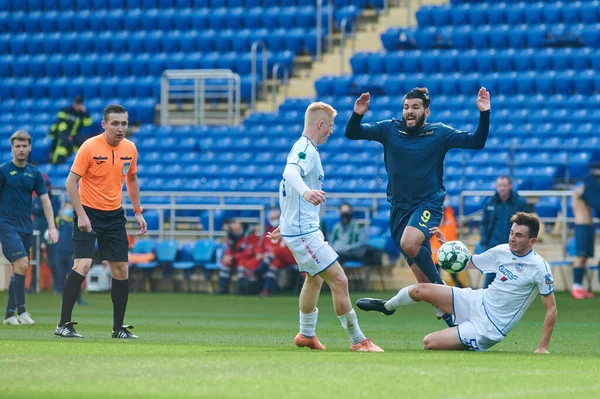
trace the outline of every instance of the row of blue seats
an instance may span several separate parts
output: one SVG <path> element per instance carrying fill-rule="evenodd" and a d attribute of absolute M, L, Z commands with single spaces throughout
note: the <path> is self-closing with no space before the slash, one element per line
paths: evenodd
<path fill-rule="evenodd" d="M 555 2 L 538 2 L 531 4 L 518 3 L 514 4 L 499 3 L 493 4 L 466 4 L 458 6 L 447 5 L 439 6 L 421 6 L 416 13 L 416 18 L 419 26 L 441 26 L 450 24 L 457 26 L 472 25 L 472 26 L 489 24 L 494 25 L 504 24 L 517 25 L 526 24 L 531 25 L 565 23 L 569 24 L 586 23 L 597 23 L 600 19 L 600 5 L 598 1 L 587 0 L 581 2 L 565 3 L 561 1 Z"/>
<path fill-rule="evenodd" d="M 558 94 L 567 95 L 578 94 L 587 95 L 600 93 L 600 78 L 592 69 L 583 71 L 559 71 L 533 72 L 520 73 L 514 72 L 481 74 L 477 73 L 463 74 L 441 74 L 429 75 L 425 74 L 359 75 L 324 76 L 315 81 L 315 88 L 318 96 L 339 96 L 358 95 L 365 92 L 377 95 L 381 94 L 392 95 L 399 93 L 405 93 L 416 87 L 427 87 L 430 92 L 446 95 L 474 95 L 483 85 L 492 93 L 508 95 L 513 94 Z"/>
<path fill-rule="evenodd" d="M 162 9 L 178 8 L 203 8 L 244 7 L 248 8 L 259 7 L 269 8 L 278 7 L 302 6 L 309 2 L 302 0 L 22 0 L 18 1 L 8 0 L 0 0 L 0 10 L 13 11 L 33 11 L 76 10 L 80 11 L 87 10 L 113 10 L 152 9 L 157 8 Z M 369 6 L 380 9 L 384 7 L 384 0 L 333 0 L 334 7 L 340 7 L 353 5 L 364 9 Z"/>
<path fill-rule="evenodd" d="M 77 54 L 66 56 L 56 55 L 49 57 L 45 55 L 15 57 L 10 55 L 0 56 L 0 78 L 12 77 L 17 78 L 28 77 L 35 78 L 86 77 L 102 77 L 127 79 L 139 79 L 149 76 L 160 77 L 164 70 L 171 69 L 229 69 L 241 75 L 247 75 L 251 73 L 252 63 L 251 53 L 210 53 L 202 54 L 198 53 L 188 54 L 180 52 L 171 54 L 157 53 L 123 54 L 116 56 L 112 54 L 98 54 L 94 53 L 81 56 Z M 273 66 L 277 63 L 288 69 L 289 75 L 293 74 L 293 62 L 294 54 L 288 50 L 283 52 L 267 54 L 267 69 L 270 74 Z M 260 55 L 256 62 L 257 70 L 261 70 L 263 62 Z M 279 73 L 283 73 L 282 67 Z"/>
<path fill-rule="evenodd" d="M 350 63 L 354 74 L 415 73 L 452 73 L 456 72 L 465 73 L 478 72 L 482 73 L 515 71 L 520 72 L 555 70 L 553 71 L 600 69 L 600 49 L 580 48 L 553 49 L 549 48 L 541 50 L 526 49 L 522 50 L 469 50 L 465 51 L 451 50 L 402 51 L 382 52 L 359 52 L 352 56 Z"/>
<path fill-rule="evenodd" d="M 557 109 L 543 109 L 534 110 L 523 109 L 519 110 L 494 109 L 492 119 L 493 125 L 506 123 L 519 124 L 533 124 L 537 125 L 546 123 L 563 124 L 581 120 L 597 125 L 600 121 L 600 109 L 580 109 L 576 111 L 571 111 L 563 108 Z M 245 121 L 246 125 L 253 130 L 262 132 L 267 135 L 281 131 L 281 126 L 295 126 L 302 123 L 302 118 L 297 115 L 297 111 L 287 111 L 277 115 L 267 114 L 251 114 Z M 450 125 L 460 130 L 472 132 L 477 123 L 479 114 L 470 103 L 468 109 L 461 111 L 446 110 L 442 111 L 434 110 L 429 118 L 429 122 L 442 122 Z M 396 107 L 394 111 L 384 111 L 368 112 L 363 119 L 363 123 L 392 119 L 401 119 L 403 110 Z M 352 114 L 352 108 L 338 108 L 337 124 L 334 131 L 343 133 L 347 122 Z M 531 135 L 535 134 L 533 129 L 528 126 L 523 130 Z"/>
<path fill-rule="evenodd" d="M 412 49 L 419 48 L 423 49 L 444 48 L 471 49 L 508 48 L 522 49 L 527 48 L 560 47 L 582 46 L 597 48 L 599 36 L 598 23 L 592 24 L 567 25 L 513 26 L 504 25 L 500 26 L 484 26 L 472 28 L 470 26 L 454 27 L 402 28 L 390 28 L 381 34 L 381 38 L 384 48 L 389 51 L 405 48 Z"/>
<path fill-rule="evenodd" d="M 65 57 L 74 54 L 85 55 L 98 53 L 103 57 L 130 52 L 132 56 L 142 53 L 158 54 L 163 53 L 206 53 L 249 52 L 254 42 L 262 40 L 270 52 L 291 51 L 296 54 L 304 50 L 314 54 L 316 50 L 318 29 L 284 28 L 271 30 L 266 29 L 216 32 L 212 31 L 187 33 L 178 31 L 168 33 L 139 31 L 131 34 L 106 32 L 98 34 L 90 32 L 80 34 L 74 33 L 32 34 L 0 34 L 0 52 L 4 55 L 10 54 L 14 56 L 25 55 L 35 56 L 45 55 L 48 61 L 60 61 L 60 56 Z"/>
<path fill-rule="evenodd" d="M 567 96 L 562 94 L 549 95 L 525 95 L 521 94 L 511 95 L 505 95 L 493 93 L 494 116 L 497 110 L 517 110 L 564 109 L 567 103 L 570 109 L 579 109 L 584 108 L 588 110 L 600 109 L 600 94 L 594 94 L 590 96 L 576 95 Z M 323 101 L 333 105 L 337 110 L 352 109 L 357 98 L 356 96 L 325 96 L 316 98 L 288 98 L 279 106 L 279 111 L 291 111 L 304 112 L 310 103 L 316 101 Z M 438 93 L 430 92 L 433 113 L 446 110 L 451 111 L 457 110 L 461 111 L 473 104 L 474 95 L 461 95 L 445 96 Z M 402 106 L 404 94 L 397 94 L 391 95 L 384 95 L 370 96 L 369 110 L 394 109 Z M 571 123 L 576 123 L 579 121 L 574 119 Z"/>
<path fill-rule="evenodd" d="M 13 78 L 7 78 L 0 81 L 0 97 L 11 98 L 16 100 L 34 98 L 38 99 L 49 98 L 73 98 L 77 95 L 82 95 L 89 98 L 102 98 L 107 99 L 133 97 L 137 99 L 154 99 L 155 103 L 159 101 L 160 95 L 160 79 L 148 76 L 138 79 L 133 77 L 122 80 L 116 77 L 104 78 L 98 76 L 86 79 L 82 77 L 68 79 L 64 77 L 53 79 L 48 78 L 34 79 L 28 77 L 19 79 Z M 241 99 L 247 102 L 251 96 L 251 79 L 249 75 L 241 76 Z M 258 79 L 259 86 L 262 79 Z"/>
<path fill-rule="evenodd" d="M 0 26 L 3 31 L 13 34 L 24 32 L 31 34 L 39 32 L 75 32 L 79 33 L 92 32 L 96 34 L 106 31 L 160 31 L 167 32 L 175 29 L 184 31 L 193 30 L 257 29 L 261 28 L 274 29 L 282 27 L 313 28 L 317 25 L 317 12 L 314 6 L 309 5 L 300 7 L 246 8 L 242 7 L 232 8 L 165 9 L 131 10 L 116 9 L 111 11 L 51 12 L 46 13 L 36 12 L 19 12 L 15 13 L 0 12 Z M 354 21 L 360 11 L 357 7 L 349 6 L 334 10 L 334 20 L 339 24 L 344 17 Z M 322 18 L 322 27 L 328 27 L 328 15 L 325 11 Z"/>

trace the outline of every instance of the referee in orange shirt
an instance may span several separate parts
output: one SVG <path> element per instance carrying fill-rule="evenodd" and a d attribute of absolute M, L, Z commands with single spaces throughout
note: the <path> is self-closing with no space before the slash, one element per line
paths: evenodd
<path fill-rule="evenodd" d="M 74 266 L 65 283 L 60 321 L 55 331 L 56 336 L 68 338 L 83 338 L 76 331 L 71 317 L 74 305 L 79 295 L 82 284 L 91 266 L 96 239 L 102 259 L 108 260 L 111 269 L 112 279 L 111 297 L 113 304 L 113 338 L 139 338 L 129 331 L 133 327 L 123 324 L 128 298 L 128 244 L 125 214 L 121 205 L 123 182 L 126 181 L 128 193 L 134 209 L 135 218 L 140 228 L 139 234 L 145 234 L 148 225 L 142 215 L 143 210 L 140 203 L 140 190 L 136 173 L 137 157 L 137 150 L 134 144 L 124 137 L 128 126 L 128 113 L 122 106 L 114 104 L 107 106 L 104 110 L 102 125 L 104 132 L 84 142 L 77 153 L 66 183 L 66 188 L 75 212 L 73 238 Z"/>

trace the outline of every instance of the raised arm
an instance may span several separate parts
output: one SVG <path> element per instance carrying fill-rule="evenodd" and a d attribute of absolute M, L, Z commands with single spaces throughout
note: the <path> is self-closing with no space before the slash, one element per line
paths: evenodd
<path fill-rule="evenodd" d="M 476 101 L 477 107 L 480 112 L 479 122 L 476 130 L 473 135 L 450 128 L 447 133 L 447 148 L 480 149 L 484 148 L 488 136 L 490 123 L 490 110 L 491 106 L 490 95 L 483 86 L 478 92 L 478 96 Z"/>
<path fill-rule="evenodd" d="M 385 136 L 385 130 L 391 121 L 385 121 L 363 124 L 361 122 L 364 115 L 368 110 L 370 99 L 370 93 L 364 93 L 355 101 L 354 111 L 346 125 L 345 136 L 351 140 L 359 140 L 361 139 L 378 141 L 383 144 Z"/>
<path fill-rule="evenodd" d="M 542 296 L 542 301 L 545 308 L 545 317 L 543 327 L 542 334 L 539 345 L 535 353 L 547 354 L 549 353 L 548 348 L 551 337 L 555 324 L 557 315 L 557 311 L 554 292 L 547 295 Z"/>

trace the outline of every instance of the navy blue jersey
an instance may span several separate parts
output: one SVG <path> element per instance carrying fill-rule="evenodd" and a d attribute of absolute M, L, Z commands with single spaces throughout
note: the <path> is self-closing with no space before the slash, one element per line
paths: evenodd
<path fill-rule="evenodd" d="M 9 228 L 20 233 L 32 233 L 33 225 L 31 217 L 32 211 L 32 193 L 35 191 L 38 196 L 48 193 L 41 172 L 35 167 L 28 162 L 24 168 L 17 167 L 12 161 L 0 165 L 0 228 Z"/>
<path fill-rule="evenodd" d="M 426 123 L 417 134 L 409 135 L 405 130 L 403 121 L 394 119 L 371 123 L 361 124 L 362 116 L 355 113 L 351 116 L 346 127 L 346 137 L 353 140 L 364 139 L 378 141 L 384 145 L 384 162 L 388 176 L 387 199 L 393 206 L 405 209 L 412 209 L 416 205 L 424 201 L 430 200 L 443 202 L 446 192 L 443 183 L 443 163 L 447 151 L 453 148 L 480 149 L 484 147 L 489 130 L 490 111 L 480 113 L 479 126 L 474 134 L 470 134 L 439 123 Z"/>

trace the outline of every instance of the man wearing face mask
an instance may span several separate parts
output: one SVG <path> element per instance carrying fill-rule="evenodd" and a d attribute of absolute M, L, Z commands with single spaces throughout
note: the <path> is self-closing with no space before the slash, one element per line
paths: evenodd
<path fill-rule="evenodd" d="M 492 197 L 488 198 L 484 204 L 481 226 L 481 238 L 480 245 L 484 251 L 501 244 L 507 243 L 511 225 L 510 218 L 518 212 L 529 212 L 529 208 L 525 199 L 521 197 L 513 191 L 512 180 L 509 176 L 501 175 L 496 180 L 496 192 Z M 491 273 L 485 275 L 485 280 L 483 288 L 487 288 L 495 279 L 495 274 Z"/>
<path fill-rule="evenodd" d="M 277 282 L 279 273 L 283 270 L 288 269 L 289 274 L 288 288 L 293 289 L 289 286 L 296 281 L 298 273 L 298 268 L 294 257 L 283 241 L 275 242 L 265 237 L 263 240 L 262 250 L 264 254 L 262 263 L 260 267 L 265 269 L 264 276 L 264 285 L 259 295 L 263 297 L 271 296 L 277 289 Z M 279 227 L 280 217 L 280 213 L 279 209 L 273 209 L 268 213 L 269 224 L 267 232 L 271 233 Z"/>
<path fill-rule="evenodd" d="M 234 220 L 229 223 L 226 241 L 226 250 L 223 256 L 221 268 L 219 274 L 219 294 L 228 294 L 230 289 L 231 276 L 233 271 L 237 271 L 238 277 L 238 282 L 237 293 L 242 294 L 258 293 L 260 289 L 259 283 L 254 275 L 254 273 L 262 260 L 262 252 L 259 239 L 253 232 L 246 231 L 243 224 L 239 220 Z"/>
<path fill-rule="evenodd" d="M 367 231 L 352 219 L 352 206 L 345 202 L 340 205 L 339 210 L 341 220 L 334 225 L 331 234 L 331 244 L 333 248 L 339 255 L 339 260 L 342 265 L 347 261 L 360 261 L 370 265 L 381 265 L 381 253 L 377 250 L 366 245 L 368 239 L 368 235 Z"/>
<path fill-rule="evenodd" d="M 370 93 L 363 93 L 355 102 L 354 111 L 347 124 L 345 135 L 352 140 L 372 140 L 382 143 L 384 152 L 384 161 L 388 175 L 387 198 L 391 205 L 390 226 L 393 241 L 403 254 L 419 282 L 443 283 L 433 261 L 429 243 L 430 229 L 438 226 L 443 216 L 443 204 L 446 192 L 443 182 L 443 163 L 447 151 L 453 148 L 474 149 L 483 149 L 487 139 L 490 121 L 490 95 L 483 86 L 477 94 L 476 105 L 480 113 L 478 126 L 474 134 L 460 131 L 440 123 L 426 123 L 430 112 L 430 97 L 427 88 L 414 88 L 404 96 L 402 120 L 395 119 L 361 124 L 362 119 L 369 107 Z M 453 324 L 451 315 L 436 309 L 436 316 L 444 319 L 449 326 Z"/>

